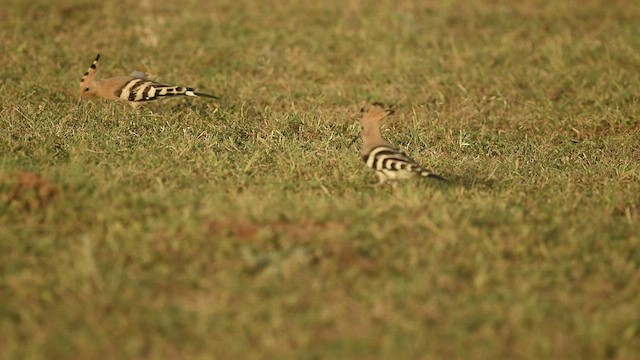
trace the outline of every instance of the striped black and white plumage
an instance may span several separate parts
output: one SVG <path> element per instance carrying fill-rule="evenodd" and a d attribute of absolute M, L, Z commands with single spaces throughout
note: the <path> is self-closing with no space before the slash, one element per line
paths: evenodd
<path fill-rule="evenodd" d="M 98 54 L 96 58 L 88 70 L 81 79 L 80 86 L 80 92 L 83 97 L 97 97 L 110 100 L 121 100 L 126 101 L 134 108 L 145 102 L 178 96 L 203 97 L 218 98 L 212 95 L 196 92 L 194 88 L 178 86 L 160 83 L 146 79 L 146 75 L 139 72 L 135 72 L 130 76 L 121 76 L 98 80 L 95 79 L 96 69 L 100 55 Z"/>
<path fill-rule="evenodd" d="M 381 103 L 375 103 L 366 110 L 362 109 L 363 114 L 361 119 L 363 144 L 362 157 L 367 167 L 374 169 L 380 185 L 390 180 L 394 185 L 396 180 L 402 180 L 417 176 L 445 181 L 444 178 L 425 169 L 403 151 L 384 140 L 381 135 L 380 130 L 382 121 L 389 115 L 393 113 L 393 110 L 388 109 Z"/>
<path fill-rule="evenodd" d="M 195 88 L 177 86 L 159 83 L 141 78 L 132 78 L 123 84 L 121 88 L 117 88 L 114 93 L 119 99 L 134 102 L 140 102 L 158 100 L 164 97 L 168 97 L 181 95 L 195 97 L 201 96 L 213 98 L 218 98 L 211 95 L 195 92 Z"/>
<path fill-rule="evenodd" d="M 401 150 L 397 148 L 385 145 L 380 145 L 371 150 L 368 154 L 363 154 L 362 158 L 365 162 L 366 166 L 375 170 L 380 183 L 383 183 L 389 180 L 400 180 L 407 179 L 413 176 L 418 175 L 424 177 L 428 177 L 444 181 L 444 178 L 425 169 Z"/>

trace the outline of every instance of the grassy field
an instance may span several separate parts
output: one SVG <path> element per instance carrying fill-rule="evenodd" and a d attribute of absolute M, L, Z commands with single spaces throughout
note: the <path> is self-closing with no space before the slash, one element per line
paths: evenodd
<path fill-rule="evenodd" d="M 149 0 L 112 2 L 4 0 L 0 20 L 0 359 L 281 359 L 640 359 L 640 1 L 389 1 L 187 1 Z M 397 187 L 372 187 L 376 177 L 360 161 L 360 141 L 349 143 L 358 132 L 358 110 L 363 100 L 394 104 L 397 112 L 387 123 L 383 134 L 429 168 L 451 179 L 448 185 L 416 179 Z M 148 71 L 155 79 L 194 87 L 223 97 L 219 102 L 201 99 L 165 101 L 135 113 L 124 104 L 78 100 L 78 81 L 98 52 L 102 55 L 98 76 L 128 75 L 132 70 Z"/>

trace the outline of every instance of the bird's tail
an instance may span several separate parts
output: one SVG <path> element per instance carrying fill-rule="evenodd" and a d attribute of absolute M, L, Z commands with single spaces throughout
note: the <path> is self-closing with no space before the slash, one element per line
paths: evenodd
<path fill-rule="evenodd" d="M 195 95 L 197 96 L 210 98 L 215 99 L 220 99 L 219 97 L 214 95 L 203 93 L 198 92 L 194 92 Z"/>
<path fill-rule="evenodd" d="M 420 169 L 418 173 L 421 177 L 428 178 L 430 178 L 445 182 L 448 182 L 448 180 L 441 176 L 431 172 L 425 169 Z"/>
<path fill-rule="evenodd" d="M 219 97 L 217 96 L 199 92 L 196 92 L 195 89 L 191 88 L 187 88 L 184 93 L 184 95 L 188 96 L 197 97 L 204 97 L 216 99 L 219 99 Z"/>

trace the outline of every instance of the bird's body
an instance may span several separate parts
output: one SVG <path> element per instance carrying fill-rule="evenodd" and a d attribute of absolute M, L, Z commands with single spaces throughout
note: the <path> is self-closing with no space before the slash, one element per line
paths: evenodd
<path fill-rule="evenodd" d="M 118 100 L 127 101 L 131 106 L 135 108 L 142 103 L 180 95 L 184 96 L 218 98 L 215 96 L 197 92 L 192 88 L 159 83 L 154 81 L 148 80 L 144 74 L 136 71 L 130 76 L 120 76 L 99 80 L 95 80 L 96 68 L 100 56 L 98 55 L 88 70 L 82 78 L 80 84 L 80 90 L 81 96 L 88 98 L 95 97 L 111 100 Z"/>
<path fill-rule="evenodd" d="M 424 168 L 397 147 L 391 144 L 382 138 L 380 130 L 382 121 L 394 111 L 385 108 L 383 104 L 379 103 L 374 103 L 368 110 L 363 110 L 363 115 L 361 119 L 363 144 L 362 153 L 362 158 L 367 166 L 375 171 L 380 185 L 390 180 L 394 185 L 396 180 L 404 180 L 416 176 L 426 177 L 446 181 L 444 178 L 429 171 Z"/>

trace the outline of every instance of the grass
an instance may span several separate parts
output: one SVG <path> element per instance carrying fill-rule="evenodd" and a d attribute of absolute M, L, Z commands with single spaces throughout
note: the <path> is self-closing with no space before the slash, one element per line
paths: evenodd
<path fill-rule="evenodd" d="M 440 1 L 343 1 L 312 3 L 293 1 L 129 1 L 118 3 L 62 0 L 29 2 L 8 0 L 0 13 L 2 72 L 0 91 L 0 359 L 112 358 L 261 358 L 636 359 L 640 358 L 640 26 L 640 4 L 622 1 Z M 359 143 L 348 145 L 358 132 L 357 109 L 363 99 L 394 103 L 398 112 L 387 123 L 383 134 L 427 167 L 453 180 L 449 186 L 420 180 L 406 182 L 395 191 L 388 187 L 374 188 L 375 177 L 359 160 Z M 222 96 L 221 102 L 176 100 L 135 113 L 122 104 L 77 100 L 77 82 L 98 51 L 103 55 L 98 72 L 104 77 L 145 70 L 161 81 L 180 83 Z"/>

